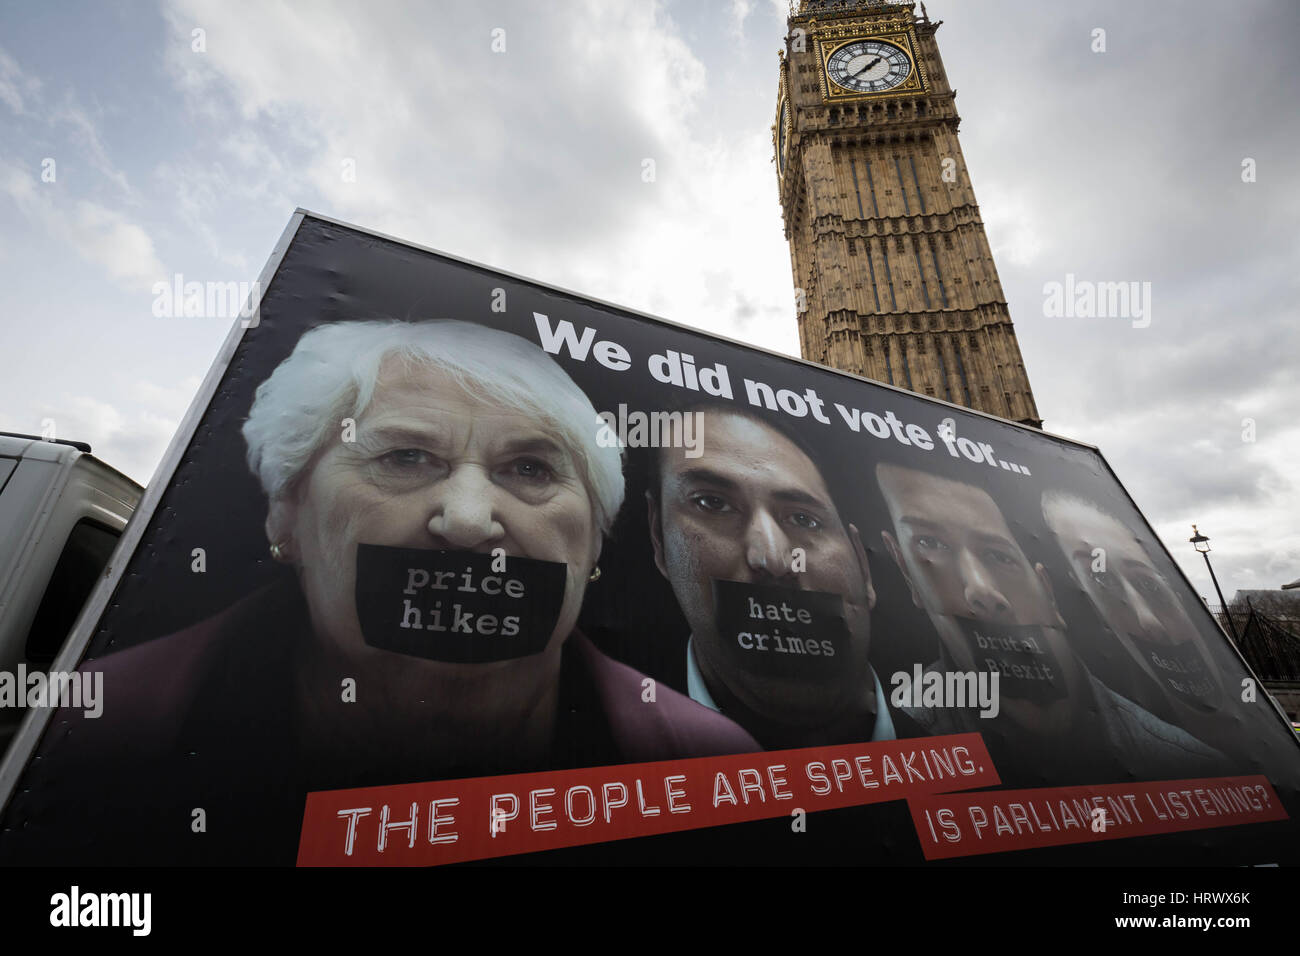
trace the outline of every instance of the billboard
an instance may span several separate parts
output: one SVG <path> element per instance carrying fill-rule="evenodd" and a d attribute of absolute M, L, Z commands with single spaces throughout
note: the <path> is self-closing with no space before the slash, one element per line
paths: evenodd
<path fill-rule="evenodd" d="M 1300 748 L 1096 449 L 887 386 L 739 344 L 298 211 L 262 275 L 260 310 L 234 328 L 57 668 L 103 674 L 100 714 L 69 707 L 32 713 L 1 770 L 0 863 L 430 865 L 478 860 L 951 865 L 955 863 L 1275 863 L 1299 859 Z"/>

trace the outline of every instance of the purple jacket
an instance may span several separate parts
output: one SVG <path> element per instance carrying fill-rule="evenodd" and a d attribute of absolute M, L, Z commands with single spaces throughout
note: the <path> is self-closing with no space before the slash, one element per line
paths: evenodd
<path fill-rule="evenodd" d="M 191 713 L 207 680 L 238 660 L 245 667 L 260 659 L 260 648 L 249 648 L 251 634 L 269 635 L 291 631 L 296 607 L 286 608 L 271 589 L 262 589 L 216 615 L 172 635 L 82 665 L 82 669 L 104 672 L 106 710 L 99 722 L 137 735 L 142 731 L 152 744 L 165 746 L 185 724 L 177 718 Z M 569 637 L 567 651 L 590 683 L 606 719 L 606 729 L 624 763 L 761 751 L 756 741 L 735 722 L 656 681 L 653 702 L 642 701 L 644 674 L 605 655 L 577 630 Z M 274 667 L 279 663 L 273 654 L 265 662 Z M 138 738 L 133 750 L 146 743 Z"/>

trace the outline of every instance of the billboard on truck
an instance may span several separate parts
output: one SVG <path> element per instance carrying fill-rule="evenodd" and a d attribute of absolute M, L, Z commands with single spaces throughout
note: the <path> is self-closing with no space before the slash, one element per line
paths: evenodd
<path fill-rule="evenodd" d="M 1096 449 L 956 406 L 720 338 L 298 211 L 263 274 L 259 310 L 234 328 L 126 534 L 125 562 L 103 581 L 56 668 L 103 675 L 99 715 L 70 705 L 32 713 L 4 767 L 3 863 L 204 863 L 422 865 L 531 856 L 546 862 L 1009 863 L 1268 863 L 1296 861 L 1300 747 Z"/>

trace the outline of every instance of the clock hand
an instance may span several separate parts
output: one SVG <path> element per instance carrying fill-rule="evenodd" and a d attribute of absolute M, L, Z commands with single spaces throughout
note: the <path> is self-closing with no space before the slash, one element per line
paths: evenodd
<path fill-rule="evenodd" d="M 873 67 L 880 62 L 883 58 L 878 56 L 861 69 L 851 76 L 855 78 Z"/>

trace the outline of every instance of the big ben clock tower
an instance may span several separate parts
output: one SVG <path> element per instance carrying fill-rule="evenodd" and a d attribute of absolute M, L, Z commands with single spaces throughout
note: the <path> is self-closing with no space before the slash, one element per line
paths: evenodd
<path fill-rule="evenodd" d="M 780 193 L 793 267 L 801 350 L 806 359 L 1030 425 L 1042 427 L 957 136 L 959 117 L 934 37 L 940 22 L 914 14 L 914 3 L 883 0 L 802 0 L 790 17 L 786 51 L 782 54 L 774 141 Z"/>

